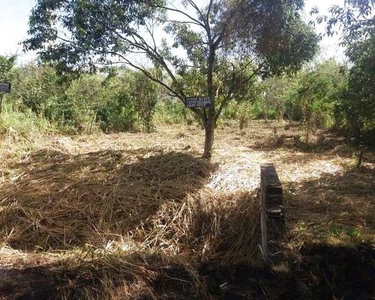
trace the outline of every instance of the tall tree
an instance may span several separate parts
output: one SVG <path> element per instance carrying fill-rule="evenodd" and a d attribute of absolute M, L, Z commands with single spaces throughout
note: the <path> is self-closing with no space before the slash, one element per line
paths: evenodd
<path fill-rule="evenodd" d="M 29 38 L 24 44 L 27 50 L 38 50 L 42 60 L 53 60 L 63 69 L 86 70 L 94 67 L 101 63 L 126 64 L 144 73 L 147 77 L 163 86 L 169 94 L 175 96 L 185 103 L 188 89 L 184 83 L 184 76 L 188 70 L 194 69 L 205 79 L 200 88 L 203 94 L 211 98 L 211 105 L 206 108 L 191 108 L 201 119 L 205 129 L 204 157 L 211 158 L 215 124 L 222 110 L 235 95 L 237 79 L 251 68 L 249 79 L 259 74 L 266 76 L 300 68 L 302 63 L 313 56 L 316 48 L 317 38 L 311 29 L 301 20 L 300 12 L 303 7 L 303 0 L 210 0 L 203 1 L 185 0 L 177 1 L 145 0 L 38 0 L 30 18 Z M 149 65 L 138 57 L 144 57 L 151 61 L 158 72 L 153 73 L 149 72 Z M 229 66 L 230 80 L 223 79 L 224 74 L 228 79 L 228 70 L 221 72 L 222 68 Z M 168 36 L 161 38 L 164 34 L 159 28 L 164 28 Z M 225 86 L 219 82 L 225 82 Z"/>

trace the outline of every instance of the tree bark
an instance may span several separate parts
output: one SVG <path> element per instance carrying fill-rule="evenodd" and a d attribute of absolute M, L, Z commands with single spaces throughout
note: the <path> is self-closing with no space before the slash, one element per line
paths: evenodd
<path fill-rule="evenodd" d="M 97 113 L 97 112 L 96 110 L 90 124 L 89 134 L 91 135 L 92 133 L 93 125 L 96 119 Z"/>
<path fill-rule="evenodd" d="M 214 140 L 215 120 L 214 116 L 213 118 L 209 117 L 206 122 L 204 122 L 205 133 L 205 137 L 204 150 L 203 158 L 210 159 L 211 159 L 212 155 L 212 151 Z"/>
<path fill-rule="evenodd" d="M 360 149 L 357 160 L 356 168 L 361 168 L 362 162 L 363 161 L 364 149 Z"/>
<path fill-rule="evenodd" d="M 2 113 L 2 107 L 3 99 L 4 95 L 2 94 L 0 94 L 0 116 Z"/>
<path fill-rule="evenodd" d="M 357 119 L 353 118 L 350 122 L 350 132 L 349 141 L 352 142 L 351 139 L 354 138 L 354 143 L 357 145 L 359 145 L 361 140 L 361 125 L 358 121 Z"/>
<path fill-rule="evenodd" d="M 205 137 L 205 141 L 203 157 L 207 159 L 211 159 L 212 155 L 212 151 L 214 140 L 214 135 L 216 119 L 215 102 L 215 97 L 213 79 L 213 72 L 215 60 L 215 50 L 216 52 L 215 46 L 211 43 L 208 60 L 207 77 L 207 81 L 208 95 L 211 99 L 211 103 L 208 109 L 207 116 L 208 117 L 204 117 Z M 211 38 L 209 27 L 207 31 L 210 42 Z"/>
<path fill-rule="evenodd" d="M 307 121 L 306 130 L 306 144 L 309 144 L 309 140 L 311 128 L 311 123 L 312 113 L 310 109 L 308 108 L 306 112 L 306 123 Z"/>

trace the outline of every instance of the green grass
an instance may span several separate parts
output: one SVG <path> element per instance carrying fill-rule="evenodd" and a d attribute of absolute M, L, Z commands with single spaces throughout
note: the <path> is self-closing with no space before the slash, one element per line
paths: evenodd
<path fill-rule="evenodd" d="M 57 131 L 55 127 L 49 121 L 44 118 L 38 117 L 32 112 L 28 110 L 21 112 L 13 110 L 9 105 L 7 106 L 5 105 L 2 112 L 0 116 L 0 135 L 16 135 L 20 137 L 27 138 L 35 134 L 44 133 L 53 133 Z"/>

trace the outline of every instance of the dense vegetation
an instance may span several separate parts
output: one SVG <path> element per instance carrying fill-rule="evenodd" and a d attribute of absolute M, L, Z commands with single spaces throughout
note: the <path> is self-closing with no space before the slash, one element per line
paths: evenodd
<path fill-rule="evenodd" d="M 222 5 L 220 1 L 210 1 L 208 6 L 198 7 L 194 1 L 182 2 L 186 9 L 191 9 L 190 14 L 155 0 L 146 5 L 130 1 L 122 4 L 66 0 L 61 2 L 43 1 L 37 4 L 30 18 L 30 38 L 24 42 L 25 49 L 38 50 L 40 63 L 15 68 L 15 57 L 1 57 L 0 77 L 12 81 L 13 93 L 7 96 L 1 119 L 2 132 L 19 127 L 17 118 L 29 119 L 35 126 L 66 133 L 91 133 L 97 129 L 104 132 L 125 131 L 154 131 L 154 122 L 175 123 L 198 121 L 205 130 L 205 157 L 210 157 L 214 138 L 214 128 L 227 119 L 237 119 L 241 130 L 251 118 L 282 119 L 299 122 L 305 129 L 308 144 L 310 133 L 319 128 L 334 128 L 348 131 L 347 138 L 358 142 L 367 141 L 375 126 L 374 89 L 374 34 L 371 19 L 372 1 L 348 1 L 344 7 L 331 7 L 330 16 L 318 17 L 317 22 L 325 20 L 328 34 L 333 34 L 337 25 L 341 25 L 343 42 L 350 64 L 340 65 L 332 60 L 319 63 L 307 63 L 316 52 L 317 36 L 300 18 L 303 1 L 261 2 L 229 1 Z M 186 110 L 183 103 L 188 95 L 208 95 L 213 100 L 208 108 Z M 164 38 L 159 44 L 154 36 L 162 27 L 175 40 L 172 45 Z M 142 63 L 135 63 L 131 55 L 144 55 L 154 66 L 145 68 Z M 71 33 L 71 40 L 60 38 L 57 24 Z M 172 20 L 170 13 L 183 17 L 181 21 Z M 173 49 L 186 52 L 186 57 L 176 54 Z M 122 18 L 125 7 L 128 17 Z M 100 69 L 105 64 L 113 67 Z M 142 29 L 144 37 L 136 32 Z M 106 10 L 112 14 L 101 14 Z M 121 63 L 122 67 L 112 66 Z M 89 13 L 82 14 L 83 9 Z"/>
<path fill-rule="evenodd" d="M 67 134 L 102 132 L 144 131 L 149 132 L 153 131 L 156 124 L 164 124 L 200 122 L 179 100 L 169 95 L 158 85 L 150 80 L 140 72 L 122 68 L 105 70 L 98 72 L 79 76 L 61 75 L 50 65 L 45 64 L 37 65 L 32 63 L 24 66 L 16 66 L 14 58 L 0 57 L 3 64 L 1 77 L 12 82 L 12 93 L 4 97 L 0 121 L 0 132 L 4 133 L 14 130 L 26 137 L 30 129 L 41 132 L 59 132 Z M 320 63 L 312 63 L 293 75 L 286 75 L 270 78 L 262 81 L 253 79 L 247 88 L 229 102 L 227 107 L 221 112 L 222 118 L 216 126 L 221 126 L 227 120 L 236 120 L 241 130 L 252 119 L 296 121 L 305 129 L 307 143 L 310 133 L 320 129 L 331 129 L 347 131 L 347 139 L 354 138 L 356 142 L 371 142 L 370 137 L 375 127 L 375 117 L 373 105 L 373 85 L 368 84 L 373 78 L 370 51 L 362 51 L 365 55 L 357 54 L 355 64 L 350 68 L 331 60 Z M 353 55 L 372 42 L 370 38 L 353 48 Z M 193 73 L 188 79 L 192 90 L 200 84 Z"/>

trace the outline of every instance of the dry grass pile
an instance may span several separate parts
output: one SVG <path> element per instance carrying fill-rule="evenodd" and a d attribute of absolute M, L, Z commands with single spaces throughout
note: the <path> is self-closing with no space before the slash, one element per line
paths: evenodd
<path fill-rule="evenodd" d="M 71 137 L 52 137 L 41 144 L 40 149 L 27 151 L 23 156 L 12 155 L 0 165 L 0 241 L 9 251 L 1 252 L 0 267 L 5 268 L 31 264 L 30 271 L 23 270 L 25 277 L 33 277 L 36 272 L 44 276 L 56 298 L 77 299 L 327 299 L 333 289 L 338 296 L 350 278 L 365 278 L 373 270 L 369 267 L 362 276 L 361 271 L 336 262 L 323 271 L 315 262 L 321 258 L 328 265 L 323 254 L 317 258 L 306 242 L 327 243 L 327 262 L 341 250 L 356 261 L 361 259 L 362 250 L 336 249 L 327 238 L 342 239 L 348 236 L 358 242 L 372 242 L 374 237 L 374 177 L 375 163 L 366 154 L 362 169 L 354 170 L 351 166 L 351 149 L 342 154 L 330 139 L 317 153 L 299 145 L 293 138 L 286 138 L 282 145 L 273 143 L 279 135 L 292 136 L 301 134 L 297 127 L 286 130 L 282 125 L 255 123 L 240 133 L 232 128 L 217 130 L 214 157 L 210 163 L 199 158 L 202 144 L 202 132 L 195 128 L 163 128 L 160 132 L 148 135 L 138 134 L 123 134 Z M 272 270 L 256 266 L 259 261 L 259 220 L 256 190 L 259 185 L 259 164 L 273 161 L 283 184 L 287 208 L 288 239 L 285 249 L 290 256 L 284 266 Z M 337 284 L 338 274 L 343 274 L 341 283 Z M 0 299 L 4 289 L 0 279 Z M 18 264 L 14 257 L 23 259 Z M 279 293 L 272 293 L 276 286 Z"/>
<path fill-rule="evenodd" d="M 256 255 L 257 234 L 256 229 L 257 217 L 254 196 L 247 193 L 229 193 L 216 192 L 205 186 L 216 169 L 216 165 L 191 154 L 170 152 L 164 153 L 160 148 L 134 151 L 103 151 L 74 155 L 48 150 L 40 150 L 27 157 L 24 162 L 12 165 L 14 169 L 23 170 L 15 177 L 9 178 L 6 184 L 0 186 L 0 205 L 1 209 L 0 230 L 3 243 L 17 249 L 30 250 L 61 250 L 90 245 L 110 251 L 116 249 L 146 251 L 161 251 L 168 254 L 180 254 L 183 258 L 196 257 L 229 261 L 244 259 L 253 259 Z"/>
<path fill-rule="evenodd" d="M 48 297 L 66 299 L 156 299 L 172 290 L 187 291 L 192 298 L 208 299 L 207 288 L 197 269 L 201 261 L 228 263 L 257 261 L 259 253 L 257 246 L 259 236 L 257 224 L 258 212 L 256 194 L 242 191 L 227 191 L 211 188 L 210 183 L 216 178 L 217 164 L 203 160 L 192 151 L 181 153 L 163 151 L 161 147 L 120 150 L 104 150 L 96 148 L 94 153 L 78 149 L 68 140 L 65 151 L 46 149 L 30 152 L 21 159 L 8 162 L 8 171 L 0 187 L 0 226 L 1 242 L 9 247 L 2 255 L 1 263 L 10 281 L 0 281 L 0 292 L 6 289 L 13 298 L 25 284 L 33 290 L 34 295 L 43 298 L 48 291 Z M 23 283 L 28 278 L 34 278 L 36 273 L 45 286 L 45 292 L 34 293 L 42 283 L 33 279 L 29 283 Z M 13 272 L 10 268 L 18 265 L 29 266 L 23 271 Z M 30 290 L 24 289 L 25 297 L 30 297 Z M 35 254 L 25 254 L 31 249 Z M 170 299 L 177 299 L 175 293 Z M 13 281 L 15 275 L 19 280 Z"/>

